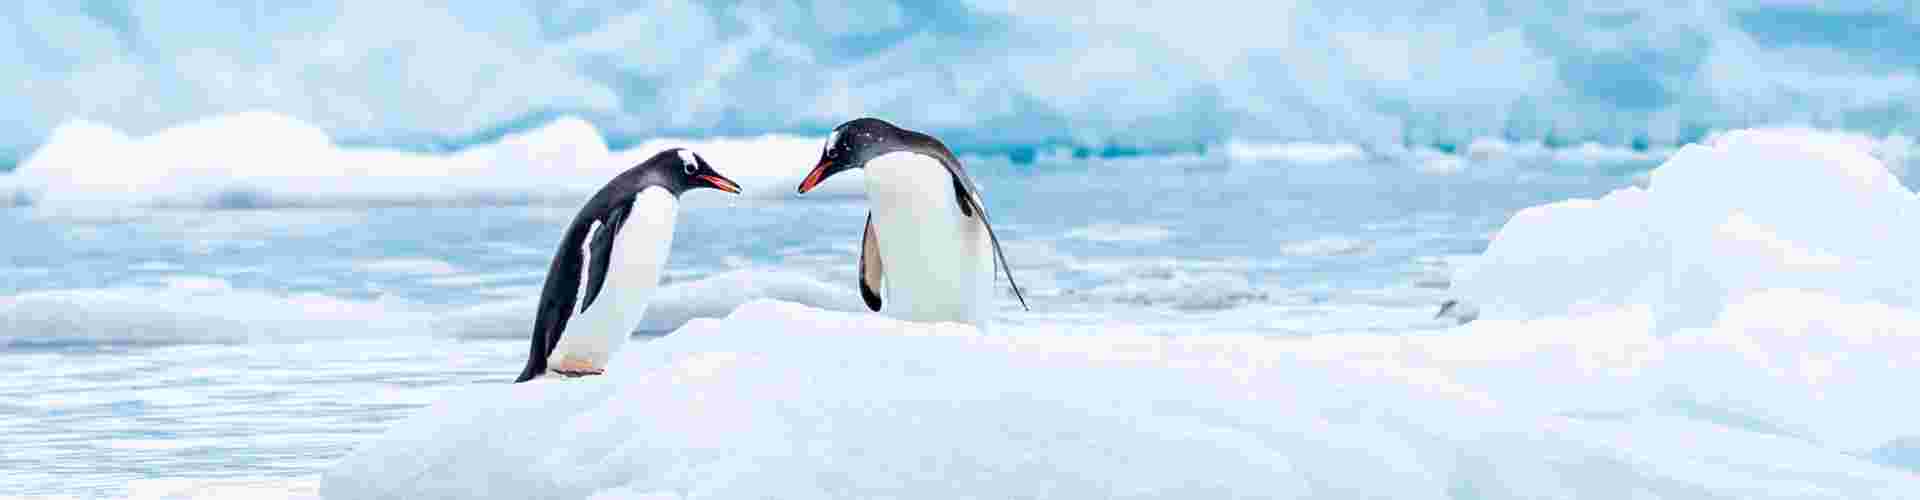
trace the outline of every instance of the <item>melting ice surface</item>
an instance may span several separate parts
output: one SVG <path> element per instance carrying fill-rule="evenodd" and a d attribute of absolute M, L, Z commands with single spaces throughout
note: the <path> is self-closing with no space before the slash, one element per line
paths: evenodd
<path fill-rule="evenodd" d="M 972 157 L 1033 313 L 1004 300 L 993 332 L 896 323 L 863 313 L 851 286 L 862 203 L 854 180 L 834 179 L 830 197 L 786 196 L 818 151 L 815 139 L 688 141 L 756 195 L 739 201 L 711 192 L 690 194 L 661 296 L 610 376 L 578 382 L 515 386 L 534 298 L 562 225 L 588 189 L 660 143 L 610 151 L 591 126 L 570 120 L 457 155 L 419 155 L 337 148 L 293 120 L 253 114 L 198 124 L 242 124 L 309 154 L 267 169 L 246 153 L 195 148 L 191 129 L 141 137 L 77 128 L 83 148 L 45 148 L 3 181 L 27 200 L 0 217 L 9 265 L 0 281 L 0 369 L 17 375 L 0 380 L 0 495 L 330 497 L 684 498 L 905 496 L 1208 497 L 1487 497 L 1898 497 L 1916 494 L 1915 409 L 1896 398 L 1920 351 L 1904 239 L 1870 239 L 1910 213 L 1914 196 L 1887 172 L 1904 168 L 1889 141 L 1803 131 L 1726 134 L 1646 175 L 1664 156 L 1569 151 L 1487 142 L 1462 152 L 1386 154 L 1339 146 L 1244 144 L 1220 154 L 1096 160 L 1044 156 L 1029 164 Z M 1437 303 L 1453 297 L 1475 302 L 1485 319 L 1460 328 L 1432 318 Z M 154 168 L 127 184 L 103 183 L 101 173 Z M 419 176 L 414 185 L 362 175 Z M 139 168 L 100 159 L 145 158 Z"/>

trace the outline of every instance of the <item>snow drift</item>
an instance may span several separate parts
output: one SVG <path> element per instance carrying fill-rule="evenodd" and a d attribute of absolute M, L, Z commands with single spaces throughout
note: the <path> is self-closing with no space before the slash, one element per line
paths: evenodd
<path fill-rule="evenodd" d="M 1720 326 L 1682 341 L 1650 337 L 1644 313 L 1534 321 L 1483 321 L 1443 337 L 1322 337 L 1297 340 L 1240 337 L 988 336 L 958 325 L 924 325 L 774 302 L 753 302 L 722 320 L 696 320 L 670 336 L 625 350 L 604 378 L 474 387 L 421 411 L 341 461 L 323 477 L 322 494 L 329 498 L 605 498 L 651 495 L 660 498 L 968 498 L 991 497 L 1134 498 L 1449 498 L 1469 491 L 1476 498 L 1606 497 L 1891 497 L 1920 493 L 1920 480 L 1900 464 L 1873 463 L 1866 452 L 1916 431 L 1914 407 L 1885 399 L 1896 383 L 1884 362 L 1909 362 L 1919 324 L 1912 315 L 1871 315 L 1849 323 L 1827 323 L 1824 313 L 1874 311 L 1874 305 L 1783 315 L 1773 302 L 1734 308 Z M 1810 347 L 1824 355 L 1852 353 L 1861 364 L 1826 363 L 1821 381 L 1799 378 L 1793 358 Z M 1800 305 L 1825 299 L 1787 294 L 1771 299 Z M 1875 335 L 1848 333 L 1861 326 L 1882 329 Z"/>
<path fill-rule="evenodd" d="M 1626 188 L 1596 200 L 1572 200 L 1521 210 L 1496 235 L 1482 257 L 1454 278 L 1454 292 L 1482 308 L 1481 318 L 1530 318 L 1632 305 L 1651 306 L 1662 331 L 1708 325 L 1727 302 L 1769 287 L 1809 289 L 1844 298 L 1912 308 L 1920 297 L 1920 267 L 1910 263 L 1920 252 L 1920 238 L 1907 228 L 1920 212 L 1914 195 L 1852 137 L 1804 130 L 1776 129 L 1729 132 L 1704 145 L 1687 145 L 1653 172 L 1649 188 Z"/>

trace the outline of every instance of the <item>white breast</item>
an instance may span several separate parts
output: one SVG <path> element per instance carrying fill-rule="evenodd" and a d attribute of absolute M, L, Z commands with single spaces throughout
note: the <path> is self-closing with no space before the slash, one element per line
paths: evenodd
<path fill-rule="evenodd" d="M 884 267 L 882 313 L 901 319 L 917 321 L 955 321 L 984 326 L 993 283 L 994 271 L 989 237 L 980 219 L 964 216 L 958 208 L 952 177 L 937 159 L 916 153 L 895 152 L 872 159 L 865 165 L 867 190 Z"/>
<path fill-rule="evenodd" d="M 638 195 L 623 226 L 615 237 L 605 282 L 593 304 L 571 320 L 549 358 L 549 369 L 560 369 L 584 363 L 594 369 L 604 369 L 607 359 L 622 346 L 642 319 L 670 252 L 677 213 L 677 199 L 664 188 L 649 187 Z"/>

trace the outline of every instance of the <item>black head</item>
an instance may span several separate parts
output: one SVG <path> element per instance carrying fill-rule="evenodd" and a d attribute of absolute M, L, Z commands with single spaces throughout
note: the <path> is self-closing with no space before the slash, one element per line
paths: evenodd
<path fill-rule="evenodd" d="M 864 167 L 868 160 L 890 153 L 909 149 L 913 132 L 907 131 L 880 119 L 867 117 L 849 121 L 838 126 L 830 133 L 820 159 L 816 166 L 798 188 L 799 193 L 806 193 L 831 176 L 847 170 Z"/>
<path fill-rule="evenodd" d="M 676 196 L 693 189 L 710 188 L 738 194 L 741 190 L 737 184 L 719 173 L 701 157 L 690 150 L 679 148 L 671 148 L 657 154 L 622 175 L 633 176 L 632 185 L 641 189 L 647 186 L 661 186 Z"/>

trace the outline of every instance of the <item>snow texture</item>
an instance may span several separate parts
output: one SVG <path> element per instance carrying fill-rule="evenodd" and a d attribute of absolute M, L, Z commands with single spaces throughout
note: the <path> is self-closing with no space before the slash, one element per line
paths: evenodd
<path fill-rule="evenodd" d="M 1642 304 L 1651 307 L 1661 332 L 1708 325 L 1729 301 L 1768 288 L 1800 288 L 1844 298 L 1910 308 L 1920 299 L 1920 269 L 1909 262 L 1920 250 L 1920 238 L 1904 228 L 1920 213 L 1914 193 L 1901 185 L 1884 164 L 1847 136 L 1796 129 L 1743 130 L 1719 136 L 1707 144 L 1686 146 L 1652 173 L 1649 188 L 1623 188 L 1597 200 L 1575 199 L 1521 210 L 1498 232 L 1482 257 L 1456 275 L 1452 285 L 1458 296 L 1482 307 L 1482 318 L 1529 318 Z"/>
<path fill-rule="evenodd" d="M 956 324 L 918 324 L 768 301 L 749 302 L 723 320 L 695 320 L 674 334 L 623 351 L 601 378 L 468 388 L 416 414 L 355 451 L 324 475 L 321 492 L 328 498 L 576 498 L 651 495 L 656 498 L 1028 498 L 1410 498 L 1735 497 L 1739 498 L 1898 497 L 1920 493 L 1920 480 L 1901 465 L 1874 463 L 1867 453 L 1915 432 L 1915 407 L 1886 398 L 1913 364 L 1918 323 L 1912 314 L 1805 292 L 1779 292 L 1734 306 L 1714 328 L 1666 339 L 1651 335 L 1644 310 L 1530 321 L 1484 320 L 1445 335 L 1310 337 L 988 336 Z"/>

